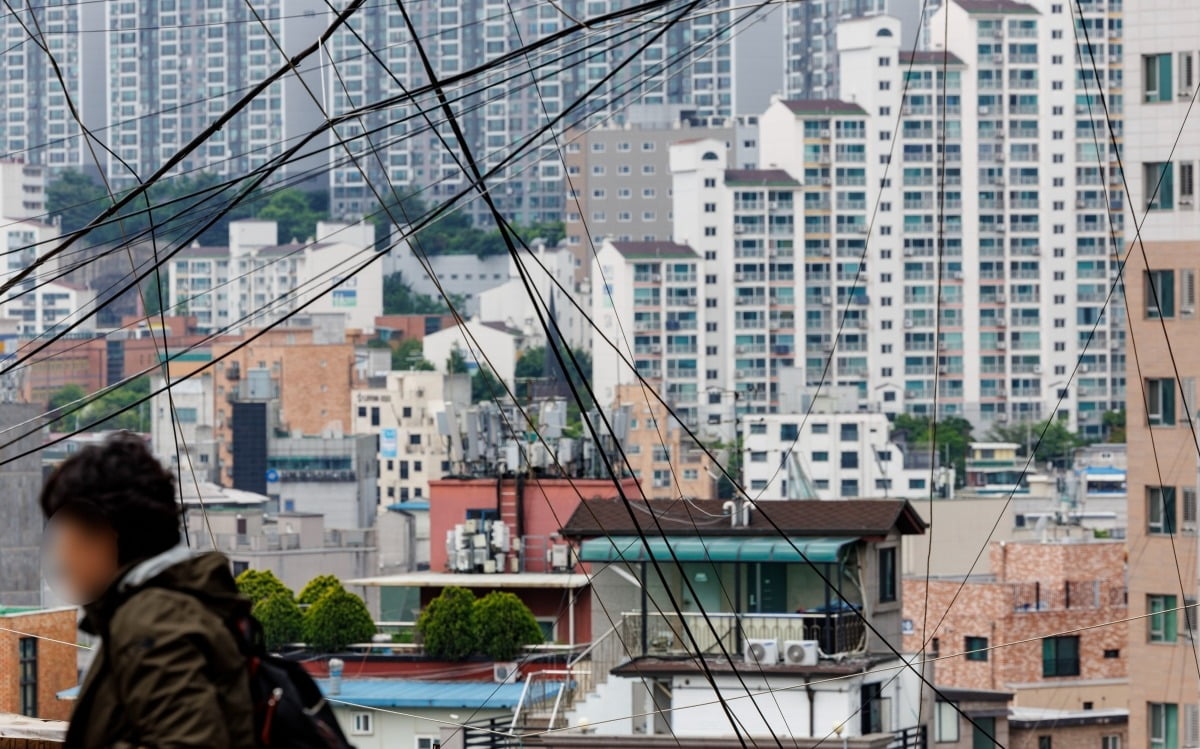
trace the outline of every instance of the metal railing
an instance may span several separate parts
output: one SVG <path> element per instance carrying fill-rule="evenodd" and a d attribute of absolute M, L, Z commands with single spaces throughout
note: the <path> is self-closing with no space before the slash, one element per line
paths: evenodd
<path fill-rule="evenodd" d="M 728 653 L 741 653 L 746 639 L 775 639 L 781 643 L 790 640 L 816 640 L 822 653 L 829 655 L 862 652 L 866 643 L 866 630 L 861 616 L 852 610 L 826 613 L 758 614 L 708 613 L 706 622 L 704 614 L 648 612 L 644 619 L 640 613 L 624 613 L 622 625 L 622 642 L 634 643 L 640 651 L 645 626 L 645 641 L 648 654 L 674 655 L 685 654 L 720 654 L 722 645 Z M 685 631 L 684 623 L 695 639 L 695 647 Z"/>

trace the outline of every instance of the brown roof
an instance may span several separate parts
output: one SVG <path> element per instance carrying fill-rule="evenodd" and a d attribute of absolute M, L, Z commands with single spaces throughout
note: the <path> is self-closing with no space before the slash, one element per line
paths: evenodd
<path fill-rule="evenodd" d="M 690 246 L 667 241 L 612 241 L 611 243 L 616 250 L 626 257 L 631 259 L 676 258 L 696 258 L 697 254 Z"/>
<path fill-rule="evenodd" d="M 785 171 L 778 169 L 726 169 L 725 174 L 726 183 L 757 184 L 765 184 L 781 186 L 799 186 L 798 182 Z"/>
<path fill-rule="evenodd" d="M 297 253 L 306 249 L 317 250 L 333 245 L 326 243 L 289 243 L 287 244 L 262 247 L 257 250 L 255 254 L 267 256 L 286 256 Z"/>
<path fill-rule="evenodd" d="M 563 526 L 562 533 L 567 536 L 590 537 L 605 535 L 636 535 L 639 530 L 650 535 L 671 535 L 772 536 L 782 532 L 790 536 L 822 536 L 845 537 L 885 535 L 895 529 L 904 534 L 923 534 L 926 524 L 906 500 L 767 500 L 756 502 L 749 526 L 732 527 L 723 508 L 723 501 L 714 499 L 686 501 L 678 500 L 631 500 L 636 524 L 631 519 L 629 511 L 621 499 L 584 499 Z"/>
<path fill-rule="evenodd" d="M 832 114 L 865 115 L 866 111 L 856 103 L 833 99 L 799 99 L 795 100 L 785 100 L 781 102 L 796 114 Z"/>
<path fill-rule="evenodd" d="M 501 332 L 517 337 L 523 336 L 523 332 L 519 329 L 508 325 L 502 321 L 480 321 L 482 325 Z"/>

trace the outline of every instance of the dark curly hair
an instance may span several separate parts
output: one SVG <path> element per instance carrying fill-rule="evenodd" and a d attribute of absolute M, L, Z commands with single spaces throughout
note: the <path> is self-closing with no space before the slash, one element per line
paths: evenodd
<path fill-rule="evenodd" d="M 156 555 L 178 544 L 180 540 L 180 509 L 176 499 L 173 477 L 151 453 L 143 439 L 128 432 L 118 432 L 107 438 L 103 444 L 87 446 L 60 464 L 47 479 L 40 496 L 40 506 L 47 520 L 61 513 L 83 522 L 111 527 L 117 534 L 119 564 L 124 564 Z"/>

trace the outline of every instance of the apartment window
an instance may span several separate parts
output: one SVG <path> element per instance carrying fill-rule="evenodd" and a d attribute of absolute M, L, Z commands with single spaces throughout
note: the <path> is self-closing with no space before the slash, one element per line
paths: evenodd
<path fill-rule="evenodd" d="M 1149 745 L 1150 749 L 1179 749 L 1179 734 L 1178 705 L 1174 703 L 1148 703 L 1147 715 L 1148 721 Z"/>
<path fill-rule="evenodd" d="M 704 178 L 704 188 L 716 188 L 716 178 Z"/>
<path fill-rule="evenodd" d="M 859 483 L 857 479 L 843 479 L 841 482 L 841 497 L 846 498 L 859 497 Z"/>
<path fill-rule="evenodd" d="M 841 441 L 854 441 L 858 439 L 858 425 L 853 423 L 848 424 L 842 424 L 840 427 L 840 437 Z"/>
<path fill-rule="evenodd" d="M 1160 487 L 1147 487 L 1147 518 L 1148 532 L 1154 534 L 1171 534 L 1177 531 L 1176 518 L 1176 496 L 1174 487 Z"/>
<path fill-rule="evenodd" d="M 936 709 L 935 741 L 941 743 L 957 743 L 959 739 L 959 715 L 956 704 L 948 702 L 937 702 Z"/>
<path fill-rule="evenodd" d="M 882 603 L 897 601 L 897 579 L 896 546 L 878 548 L 879 578 L 879 600 Z"/>
<path fill-rule="evenodd" d="M 1147 210 L 1170 210 L 1174 208 L 1174 191 L 1172 162 L 1148 162 L 1143 165 L 1143 181 L 1144 197 Z"/>
<path fill-rule="evenodd" d="M 1121 736 L 1118 734 L 1108 735 L 1102 736 L 1101 749 L 1121 749 Z"/>
<path fill-rule="evenodd" d="M 1179 67 L 1179 92 L 1181 95 L 1190 93 L 1194 82 L 1193 57 L 1191 52 L 1180 52 L 1178 55 Z"/>
<path fill-rule="evenodd" d="M 1049 735 L 1039 735 L 1038 738 L 1038 749 L 1052 749 L 1052 737 Z"/>
<path fill-rule="evenodd" d="M 1043 677 L 1053 677 L 1076 676 L 1080 675 L 1080 638 L 1076 636 L 1045 637 L 1042 641 L 1042 671 Z"/>
<path fill-rule="evenodd" d="M 1177 599 L 1175 595 L 1147 595 L 1147 609 L 1149 616 L 1147 620 L 1148 636 L 1148 641 L 1154 643 L 1175 643 L 1177 636 Z"/>
<path fill-rule="evenodd" d="M 841 453 L 840 460 L 841 469 L 857 469 L 859 464 L 858 457 L 858 453 L 855 451 L 846 451 Z"/>
<path fill-rule="evenodd" d="M 812 458 L 813 462 L 829 462 L 829 453 L 826 451 L 814 451 L 812 454 Z"/>
<path fill-rule="evenodd" d="M 373 734 L 373 715 L 369 712 L 356 712 L 352 714 L 351 735 L 369 735 Z"/>
<path fill-rule="evenodd" d="M 1174 316 L 1175 308 L 1175 293 L 1174 270 L 1152 270 L 1144 273 L 1144 301 L 1146 317 L 1151 318 L 1163 317 L 1168 319 Z"/>
<path fill-rule="evenodd" d="M 37 698 L 38 686 L 37 639 L 32 637 L 23 637 L 18 642 L 19 670 L 20 710 L 22 715 L 36 717 L 38 710 Z"/>
<path fill-rule="evenodd" d="M 441 741 L 440 737 L 432 736 L 415 736 L 415 749 L 440 749 L 441 745 Z"/>
<path fill-rule="evenodd" d="M 1170 378 L 1150 378 L 1145 381 L 1146 404 L 1148 421 L 1149 425 L 1170 426 L 1175 425 L 1175 381 Z"/>
<path fill-rule="evenodd" d="M 1179 164 L 1179 176 L 1178 193 L 1181 205 L 1186 204 L 1190 205 L 1194 197 L 1195 182 L 1194 175 L 1194 162 L 1183 162 Z"/>
<path fill-rule="evenodd" d="M 988 638 L 976 636 L 966 636 L 964 643 L 965 658 L 969 661 L 988 661 Z"/>
<path fill-rule="evenodd" d="M 1165 54 L 1144 55 L 1142 59 L 1145 102 L 1168 102 L 1173 100 L 1174 93 L 1172 89 L 1172 65 L 1171 54 Z"/>

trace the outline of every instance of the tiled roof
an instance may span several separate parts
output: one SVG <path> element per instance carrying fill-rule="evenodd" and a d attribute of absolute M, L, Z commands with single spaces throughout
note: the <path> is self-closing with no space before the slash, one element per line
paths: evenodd
<path fill-rule="evenodd" d="M 809 536 L 844 537 L 884 535 L 897 528 L 902 534 L 922 534 L 926 525 L 911 505 L 905 500 L 766 500 L 755 503 L 749 526 L 732 527 L 720 500 L 631 500 L 638 523 L 634 524 L 624 503 L 618 499 L 584 499 L 561 530 L 565 536 L 592 537 L 603 535 L 636 535 L 639 529 L 649 535 L 667 534 L 742 536 L 777 535 L 781 531 L 789 536 Z"/>
<path fill-rule="evenodd" d="M 725 184 L 746 184 L 784 186 L 793 186 L 798 187 L 799 183 L 784 170 L 774 169 L 761 170 L 757 169 L 727 169 L 725 173 Z"/>
<path fill-rule="evenodd" d="M 797 115 L 808 114 L 821 114 L 832 115 L 836 114 L 851 115 L 867 115 L 866 111 L 856 103 L 833 99 L 802 99 L 798 100 L 784 100 L 781 102 Z"/>
<path fill-rule="evenodd" d="M 612 246 L 619 252 L 627 258 L 633 259 L 660 258 L 666 259 L 673 258 L 697 258 L 697 253 L 687 245 L 664 241 L 612 241 Z"/>
<path fill-rule="evenodd" d="M 179 251 L 174 258 L 178 259 L 199 258 L 228 258 L 230 249 L 226 246 L 189 246 Z"/>

